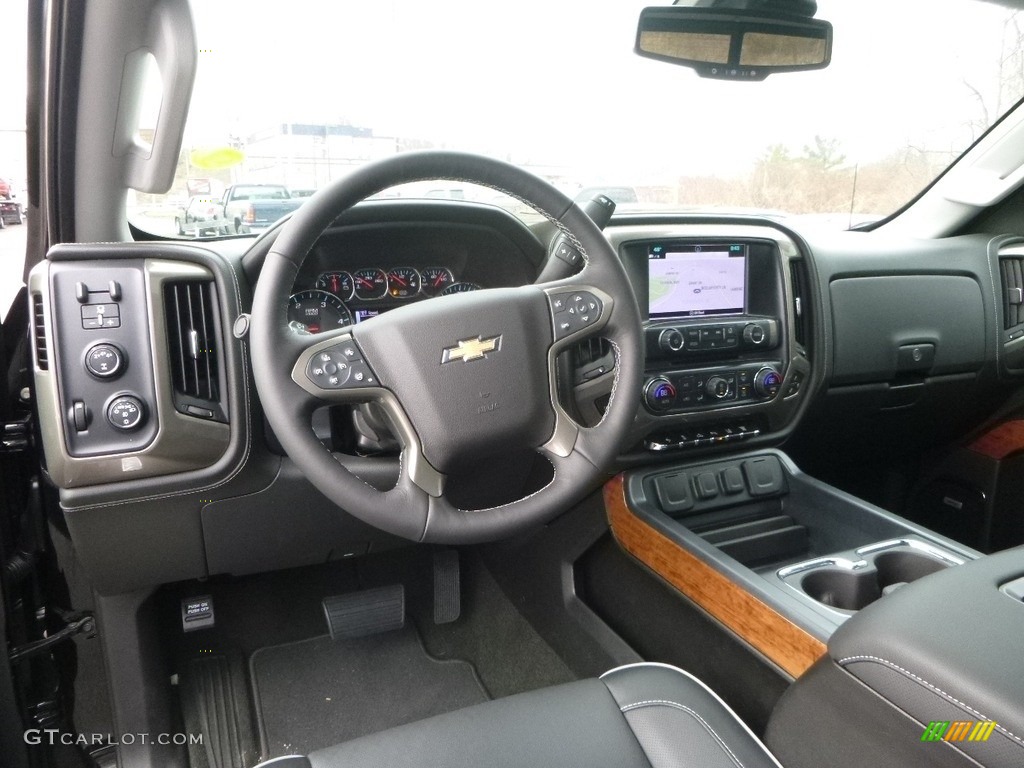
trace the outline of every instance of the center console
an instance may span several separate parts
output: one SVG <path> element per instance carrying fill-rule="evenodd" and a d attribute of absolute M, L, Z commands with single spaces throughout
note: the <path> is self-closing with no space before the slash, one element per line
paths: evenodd
<path fill-rule="evenodd" d="M 731 444 L 777 440 L 792 424 L 810 386 L 812 369 L 807 336 L 807 301 L 800 291 L 801 256 L 795 243 L 781 232 L 766 226 L 679 226 L 654 230 L 621 228 L 610 235 L 626 268 L 644 319 L 645 368 L 636 433 L 637 450 L 649 455 L 688 452 Z"/>

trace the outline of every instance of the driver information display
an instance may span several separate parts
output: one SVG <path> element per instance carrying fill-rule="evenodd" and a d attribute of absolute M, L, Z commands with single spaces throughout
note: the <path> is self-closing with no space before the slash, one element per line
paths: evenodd
<path fill-rule="evenodd" d="M 746 245 L 715 244 L 711 245 L 654 245 L 649 250 L 649 318 L 667 317 L 742 314 L 745 307 Z"/>

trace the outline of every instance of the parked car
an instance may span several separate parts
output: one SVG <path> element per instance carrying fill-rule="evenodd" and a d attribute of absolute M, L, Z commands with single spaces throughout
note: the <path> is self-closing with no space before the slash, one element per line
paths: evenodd
<path fill-rule="evenodd" d="M 175 226 L 178 234 L 195 236 L 228 234 L 228 227 L 223 216 L 223 212 L 217 200 L 208 196 L 192 196 L 175 218 Z"/>
<path fill-rule="evenodd" d="M 285 185 L 265 184 L 236 184 L 228 187 L 223 194 L 221 207 L 223 219 L 228 223 L 234 233 L 253 233 L 262 232 L 278 220 L 301 206 L 303 198 L 293 199 Z"/>
<path fill-rule="evenodd" d="M 170 0 L 22 2 L 28 13 L 31 225 L 26 282 L 0 330 L 0 768 L 1019 768 L 1024 762 L 1024 38 L 1019 0 L 707 0 L 694 4 L 577 0 L 223 3 Z M 193 242 L 155 232 L 125 204 L 181 187 L 184 141 L 212 133 L 245 156 L 217 177 L 334 178 L 278 226 L 269 207 L 298 205 L 281 185 L 236 185 L 223 200 L 233 236 Z M 598 187 L 602 178 L 663 200 L 657 209 L 626 202 L 600 225 L 558 188 Z M 427 191 L 467 185 L 465 199 L 379 194 L 410 181 Z M 837 226 L 801 223 L 798 215 L 849 213 Z M 518 205 L 501 209 L 468 185 L 504 192 Z M 310 125 L 310 114 L 359 117 Z M 849 230 L 856 214 L 882 219 Z M 140 120 L 157 103 L 154 131 Z M 150 54 L 160 77 L 142 76 Z"/>
<path fill-rule="evenodd" d="M 4 227 L 8 224 L 23 224 L 25 220 L 24 210 L 21 204 L 18 200 L 4 199 L 0 199 L 0 228 Z"/>

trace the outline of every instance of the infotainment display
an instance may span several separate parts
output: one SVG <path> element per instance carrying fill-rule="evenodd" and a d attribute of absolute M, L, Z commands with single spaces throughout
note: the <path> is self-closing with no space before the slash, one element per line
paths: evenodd
<path fill-rule="evenodd" d="M 650 246 L 648 254 L 649 315 L 650 319 L 679 317 L 743 314 L 746 306 L 747 245 L 727 244 L 671 244 Z"/>

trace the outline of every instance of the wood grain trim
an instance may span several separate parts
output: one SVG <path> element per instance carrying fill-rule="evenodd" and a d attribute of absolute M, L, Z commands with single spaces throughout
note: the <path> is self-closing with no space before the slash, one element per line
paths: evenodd
<path fill-rule="evenodd" d="M 826 653 L 826 645 L 793 623 L 739 585 L 695 556 L 635 515 L 627 506 L 623 475 L 618 475 L 604 486 L 605 506 L 613 535 L 623 549 L 678 589 L 687 597 L 792 676 L 797 677 Z"/>

